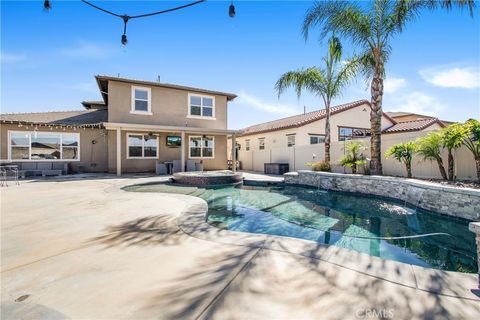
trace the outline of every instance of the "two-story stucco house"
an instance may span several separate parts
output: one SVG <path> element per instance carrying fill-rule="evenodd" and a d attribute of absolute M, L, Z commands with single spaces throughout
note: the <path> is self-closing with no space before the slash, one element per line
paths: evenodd
<path fill-rule="evenodd" d="M 1 136 L 0 159 L 15 162 L 34 162 L 49 161 L 68 162 L 73 172 L 115 172 L 119 175 L 123 172 L 145 172 L 154 171 L 156 162 L 180 160 L 182 171 L 188 159 L 202 161 L 205 170 L 222 169 L 227 168 L 227 136 L 234 135 L 237 131 L 227 130 L 227 104 L 237 96 L 229 93 L 157 82 L 138 80 L 110 76 L 96 75 L 96 79 L 103 101 L 82 101 L 85 110 L 79 111 L 5 114 L 0 115 Z"/>

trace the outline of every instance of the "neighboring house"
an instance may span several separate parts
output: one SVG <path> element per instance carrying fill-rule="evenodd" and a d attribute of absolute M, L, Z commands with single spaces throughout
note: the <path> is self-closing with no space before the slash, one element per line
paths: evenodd
<path fill-rule="evenodd" d="M 419 114 L 407 112 L 386 112 L 386 114 L 397 122 L 405 122 L 421 120 L 432 119 L 436 119 L 435 117 Z M 446 126 L 447 126 L 453 123 L 453 122 L 442 120 L 438 120 L 441 122 Z"/>
<path fill-rule="evenodd" d="M 325 109 L 319 110 L 251 126 L 242 130 L 236 142 L 240 145 L 240 150 L 246 151 L 253 150 L 263 150 L 281 147 L 289 147 L 324 143 L 325 135 Z M 370 104 L 366 99 L 354 102 L 331 107 L 330 127 L 331 129 L 331 142 L 341 141 L 359 138 L 364 138 L 370 136 Z M 392 127 L 397 123 L 384 112 L 382 119 L 382 130 Z"/>
<path fill-rule="evenodd" d="M 240 162 L 241 168 L 246 170 L 263 171 L 265 163 L 288 163 L 290 171 L 308 169 L 308 163 L 324 160 L 325 122 L 325 110 L 323 109 L 251 126 L 242 130 L 236 139 L 238 151 L 236 157 Z M 366 99 L 332 107 L 330 120 L 331 134 L 331 147 L 332 171 L 337 172 L 349 172 L 339 165 L 339 160 L 345 153 L 345 141 L 355 139 L 362 139 L 368 146 L 371 134 L 370 114 L 371 110 L 370 104 Z M 408 114 L 410 118 L 404 117 L 407 113 L 390 113 L 384 112 L 381 121 L 382 135 L 382 154 L 394 144 L 413 140 L 426 134 L 432 130 L 437 130 L 446 126 L 445 122 L 432 117 Z M 404 170 L 403 166 L 393 159 L 383 159 L 385 174 L 402 175 Z M 436 177 L 436 168 L 427 164 L 422 172 L 416 172 L 416 174 L 428 177 Z M 466 169 L 462 176 L 469 179 L 469 164 L 463 165 Z M 369 152 L 368 147 L 363 153 L 369 158 Z"/>
<path fill-rule="evenodd" d="M 0 159 L 18 162 L 56 161 L 69 163 L 73 171 L 96 172 L 115 172 L 119 175 L 123 172 L 142 172 L 155 171 L 155 161 L 181 160 L 183 170 L 187 159 L 202 160 L 205 170 L 227 169 L 227 136 L 234 135 L 237 131 L 227 130 L 227 104 L 235 98 L 234 94 L 170 84 L 99 75 L 95 76 L 103 101 L 82 101 L 85 111 L 0 114 L 1 138 Z"/>

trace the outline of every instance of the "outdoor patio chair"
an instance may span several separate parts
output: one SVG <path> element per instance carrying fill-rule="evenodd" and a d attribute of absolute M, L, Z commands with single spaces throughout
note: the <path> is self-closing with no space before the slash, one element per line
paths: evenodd
<path fill-rule="evenodd" d="M 64 162 L 53 162 L 52 165 L 52 170 L 61 170 L 61 174 L 67 174 L 68 172 L 68 163 Z"/>
<path fill-rule="evenodd" d="M 197 161 L 193 160 L 187 160 L 187 171 L 197 171 L 196 169 L 196 165 Z"/>
<path fill-rule="evenodd" d="M 202 171 L 204 170 L 204 166 L 203 163 L 199 162 L 197 162 L 196 161 L 195 166 L 196 171 Z"/>
<path fill-rule="evenodd" d="M 24 178 L 27 176 L 33 175 L 34 176 L 38 174 L 39 175 L 41 174 L 41 170 L 37 170 L 37 163 L 35 162 L 21 162 L 23 163 L 19 163 L 19 172 L 18 170 L 19 177 Z"/>
<path fill-rule="evenodd" d="M 62 170 L 57 169 L 53 169 L 53 163 L 51 162 L 39 162 L 37 165 L 37 169 L 40 170 L 41 170 L 42 177 L 44 177 L 52 175 L 62 175 Z"/>
<path fill-rule="evenodd" d="M 180 172 L 182 171 L 181 166 L 181 160 L 173 160 L 173 173 Z"/>
<path fill-rule="evenodd" d="M 156 175 L 166 175 L 167 173 L 167 168 L 166 164 L 156 161 L 156 171 L 155 169 Z"/>

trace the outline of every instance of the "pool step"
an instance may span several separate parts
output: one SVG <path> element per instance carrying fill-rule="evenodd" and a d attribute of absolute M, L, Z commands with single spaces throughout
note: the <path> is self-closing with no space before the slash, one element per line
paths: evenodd
<path fill-rule="evenodd" d="M 199 197 L 205 200 L 206 200 L 211 197 L 214 193 L 214 190 L 208 189 L 202 189 L 205 191 L 199 195 L 196 195 Z"/>
<path fill-rule="evenodd" d="M 204 193 L 206 189 L 202 188 L 197 188 L 196 190 L 189 194 L 189 195 L 194 196 L 199 196 Z"/>

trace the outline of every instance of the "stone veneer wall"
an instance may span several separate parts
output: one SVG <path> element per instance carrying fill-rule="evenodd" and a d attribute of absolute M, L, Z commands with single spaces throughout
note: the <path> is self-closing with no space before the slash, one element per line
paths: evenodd
<path fill-rule="evenodd" d="M 448 215 L 475 221 L 480 221 L 480 190 L 450 187 L 417 180 L 393 177 L 373 176 L 308 171 L 291 172 L 284 175 L 286 184 L 292 184 L 312 186 L 334 191 L 355 192 L 386 197 L 392 198 L 407 202 L 420 208 Z"/>

